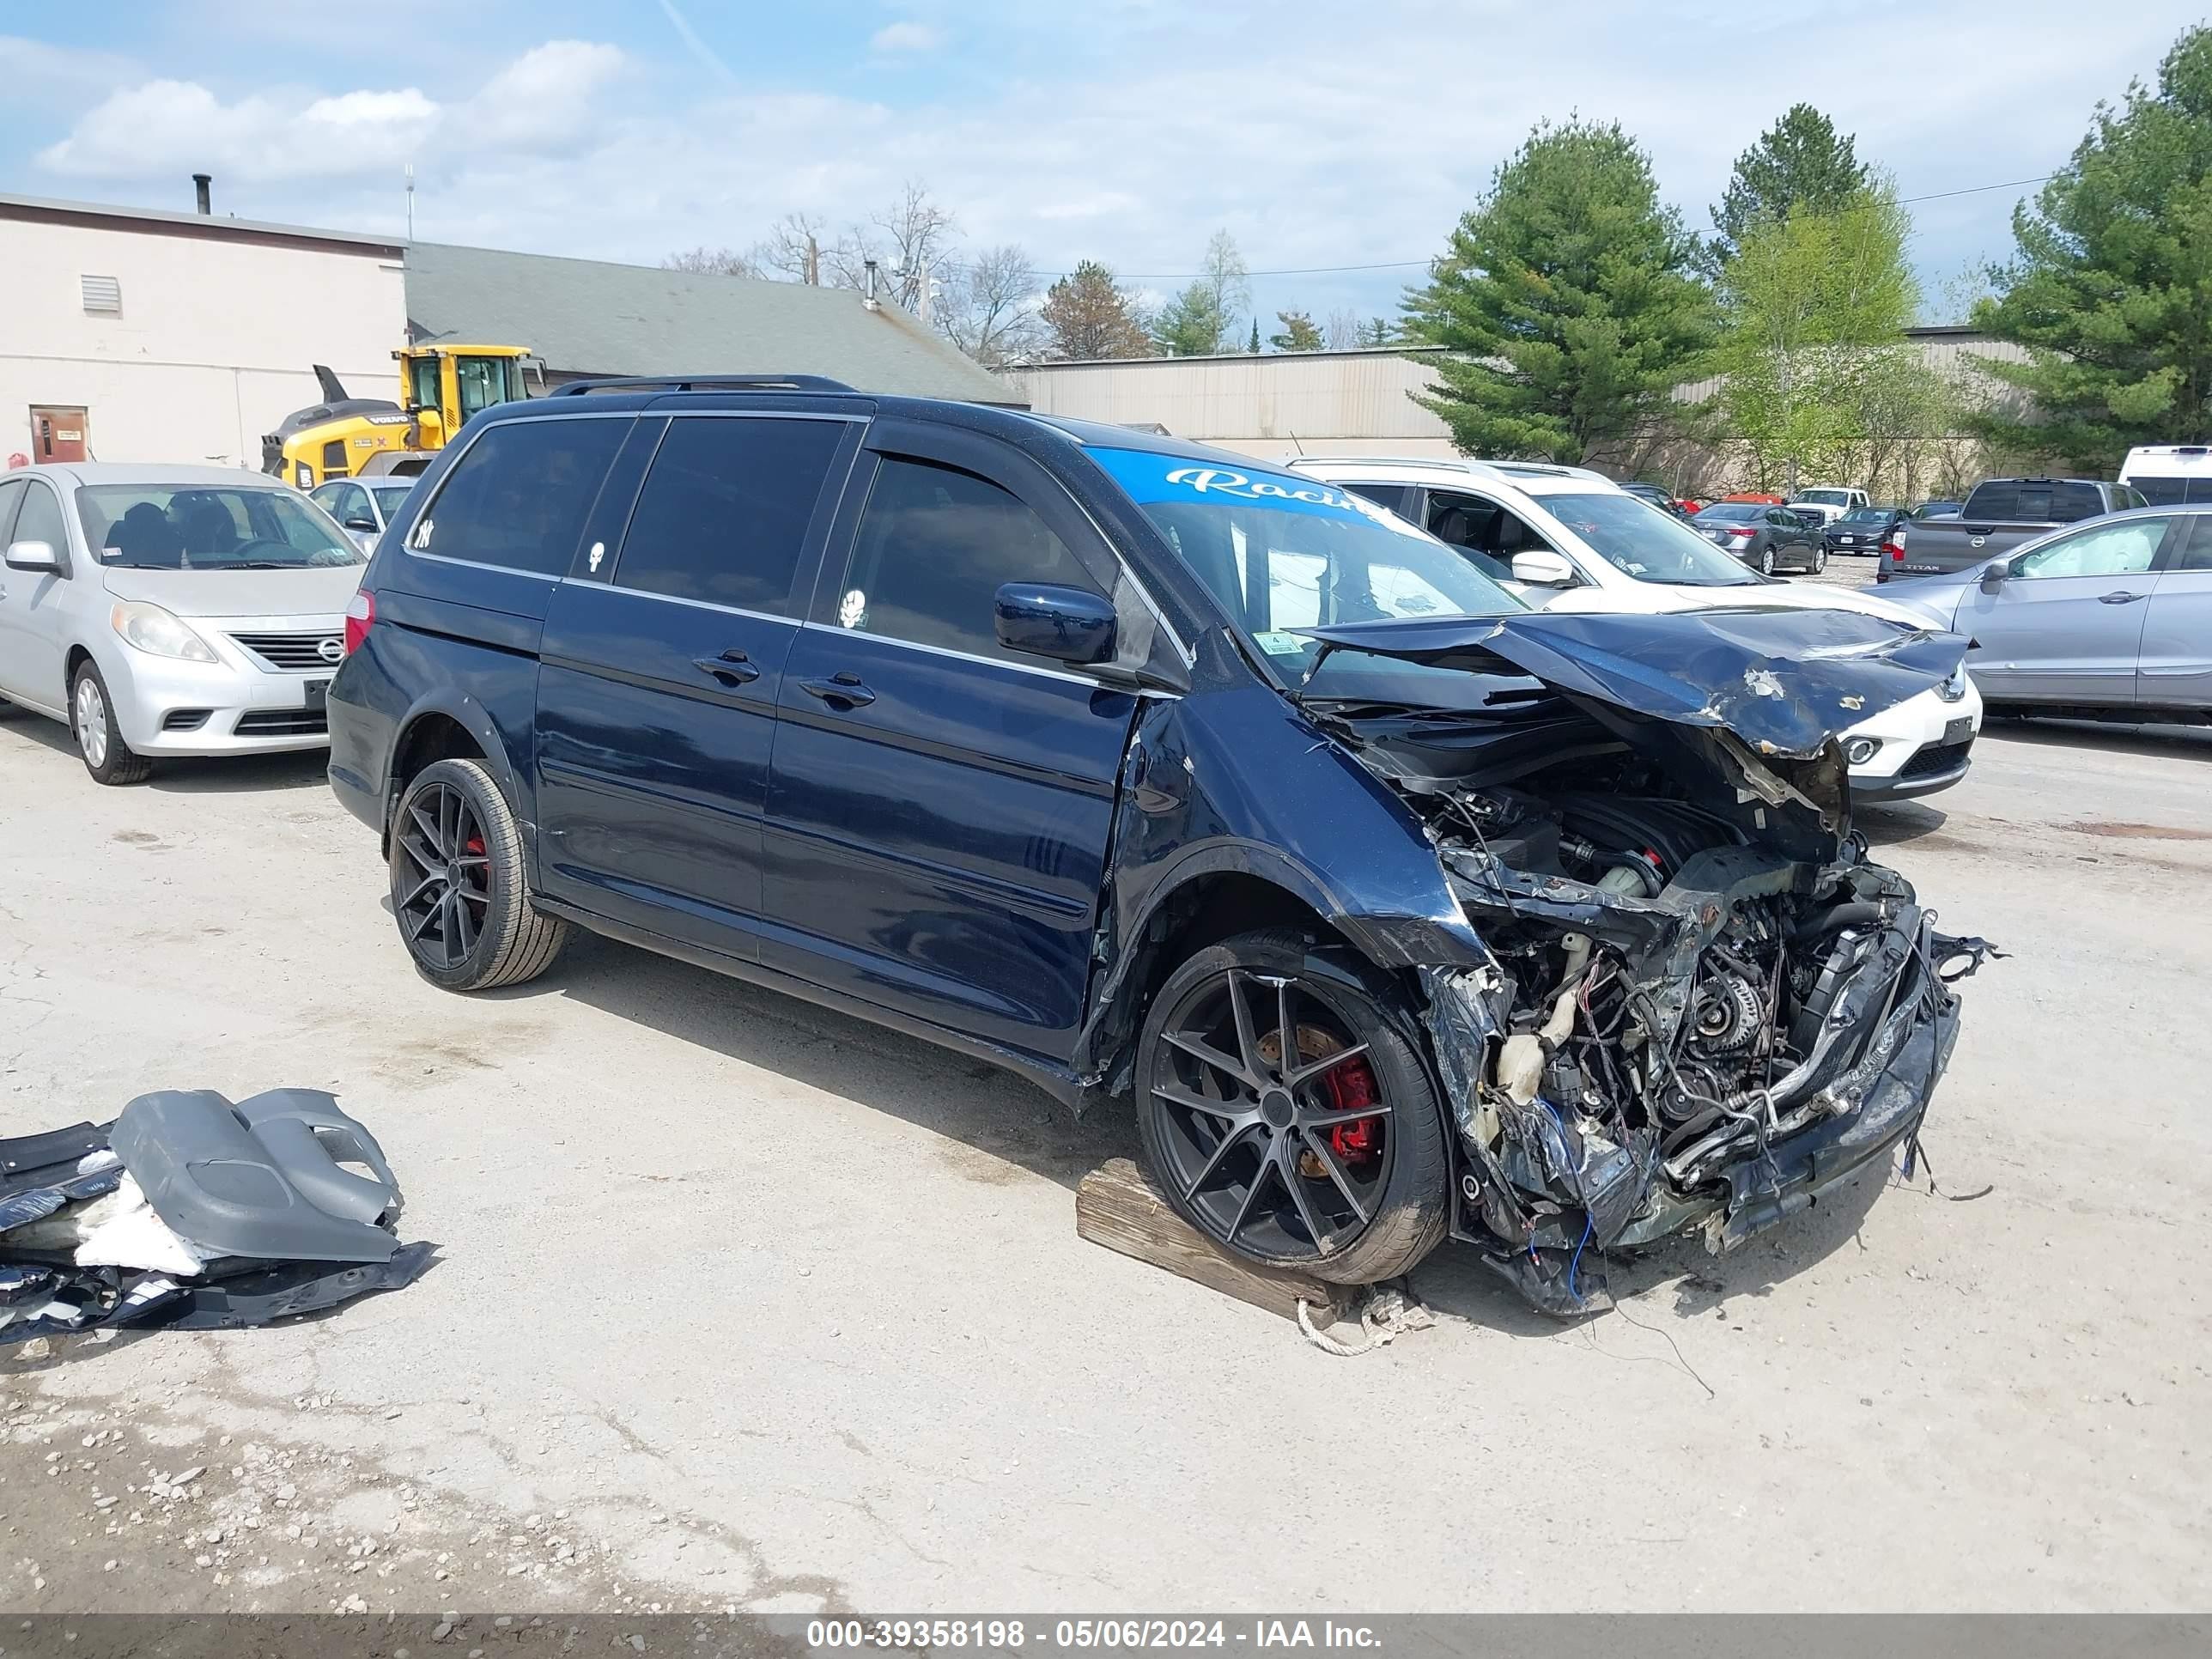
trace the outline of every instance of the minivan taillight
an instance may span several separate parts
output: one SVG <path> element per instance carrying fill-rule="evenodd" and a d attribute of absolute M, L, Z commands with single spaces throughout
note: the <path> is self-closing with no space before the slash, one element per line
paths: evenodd
<path fill-rule="evenodd" d="M 344 651 L 349 655 L 362 648 L 375 620 L 375 604 L 373 593 L 365 588 L 356 592 L 347 609 L 344 627 Z"/>

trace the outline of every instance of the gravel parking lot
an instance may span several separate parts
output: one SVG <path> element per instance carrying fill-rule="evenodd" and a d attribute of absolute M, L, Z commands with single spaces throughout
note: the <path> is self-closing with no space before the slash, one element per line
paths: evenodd
<path fill-rule="evenodd" d="M 1030 1087 L 956 1056 L 635 951 L 586 939 L 544 981 L 473 1001 L 418 981 L 392 934 L 373 839 L 332 802 L 315 758 L 171 766 L 139 790 L 94 787 L 56 725 L 0 723 L 0 1121 L 15 1132 L 100 1119 L 151 1087 L 327 1086 L 381 1136 L 410 1198 L 402 1236 L 436 1240 L 443 1260 L 416 1286 L 276 1328 L 15 1351 L 0 1382 L 0 1604 L 19 1609 L 2189 1609 L 2212 1596 L 2203 1425 L 2212 1420 L 2211 1201 L 2202 989 L 2212 972 L 2212 733 L 1996 726 L 1964 786 L 1867 818 L 1869 833 L 1959 931 L 1984 933 L 2012 954 L 1971 982 L 1963 1041 L 1926 1133 L 1938 1190 L 1875 1182 L 1725 1261 L 1692 1247 L 1614 1274 L 1625 1311 L 1573 1326 L 1548 1322 L 1445 1250 L 1415 1277 L 1439 1324 L 1357 1360 L 1327 1357 L 1282 1321 L 1076 1240 L 1073 1186 L 1134 1136 L 1110 1115 L 1073 1122 Z"/>

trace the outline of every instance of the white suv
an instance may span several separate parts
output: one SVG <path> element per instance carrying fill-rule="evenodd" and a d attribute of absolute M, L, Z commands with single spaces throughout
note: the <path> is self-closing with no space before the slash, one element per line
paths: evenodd
<path fill-rule="evenodd" d="M 1813 486 L 1799 489 L 1786 503 L 1792 511 L 1819 519 L 1823 527 L 1844 515 L 1847 512 L 1871 505 L 1867 492 L 1863 489 L 1833 486 Z"/>
<path fill-rule="evenodd" d="M 1310 457 L 1289 462 L 1291 469 L 1362 495 L 1454 545 L 1478 568 L 1537 608 L 1582 611 L 1658 611 L 1747 607 L 1831 608 L 1855 611 L 1917 628 L 1936 626 L 1930 616 L 1905 603 L 1850 588 L 1784 582 L 1760 576 L 1670 516 L 1590 469 L 1536 463 Z M 1954 682 L 1894 707 L 1844 735 L 1853 793 L 1860 799 L 1899 799 L 1939 791 L 1965 776 L 1983 714 L 1980 696 L 1963 671 Z"/>

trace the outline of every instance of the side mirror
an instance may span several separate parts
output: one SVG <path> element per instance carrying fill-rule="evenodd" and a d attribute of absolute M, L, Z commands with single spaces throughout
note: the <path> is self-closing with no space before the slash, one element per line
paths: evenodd
<path fill-rule="evenodd" d="M 1048 584 L 1015 582 L 1000 586 L 994 595 L 994 611 L 997 640 L 1007 649 L 1078 665 L 1098 664 L 1111 659 L 1116 641 L 1117 622 L 1110 601 L 1085 589 Z"/>
<path fill-rule="evenodd" d="M 1510 568 L 1515 580 L 1532 586 L 1574 586 L 1577 579 L 1574 567 L 1564 555 L 1552 550 L 1537 550 L 1517 553 L 1512 557 Z"/>
<path fill-rule="evenodd" d="M 14 542 L 7 547 L 4 563 L 10 568 L 32 572 L 58 573 L 61 568 L 60 560 L 52 544 L 42 540 L 27 540 Z"/>
<path fill-rule="evenodd" d="M 1983 591 L 1993 592 L 1998 590 L 2012 573 L 2010 559 L 2001 559 L 1992 562 L 1984 569 L 1978 584 Z"/>
<path fill-rule="evenodd" d="M 356 514 L 343 520 L 343 527 L 349 531 L 360 531 L 373 534 L 378 532 L 379 527 L 374 519 L 367 515 Z"/>

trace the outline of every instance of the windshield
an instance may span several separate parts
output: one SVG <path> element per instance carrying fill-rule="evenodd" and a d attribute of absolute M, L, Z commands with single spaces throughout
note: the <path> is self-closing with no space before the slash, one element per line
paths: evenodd
<path fill-rule="evenodd" d="M 1750 522 L 1764 520 L 1767 507 L 1763 503 L 1723 502 L 1707 507 L 1695 515 L 1693 522 Z"/>
<path fill-rule="evenodd" d="M 1868 507 L 1856 509 L 1844 515 L 1838 522 L 1845 524 L 1876 524 L 1885 522 L 1895 514 L 1893 509 Z"/>
<path fill-rule="evenodd" d="M 370 486 L 380 512 L 387 520 L 398 513 L 413 489 L 413 483 L 410 482 Z"/>
<path fill-rule="evenodd" d="M 1850 501 L 1850 491 L 1839 489 L 1813 489 L 1802 491 L 1791 499 L 1795 502 L 1823 505 L 1844 505 Z"/>
<path fill-rule="evenodd" d="M 1544 508 L 1610 565 L 1637 580 L 1669 585 L 1729 586 L 1755 585 L 1759 579 L 1672 516 L 1651 511 L 1648 505 L 1620 493 L 1547 494 L 1540 498 Z"/>
<path fill-rule="evenodd" d="M 1186 456 L 1100 447 L 1088 453 L 1124 489 L 1285 681 L 1298 685 L 1320 653 L 1319 643 L 1293 630 L 1351 622 L 1517 612 L 1527 607 L 1442 543 L 1356 495 L 1308 477 L 1193 463 Z M 1434 701 L 1435 692 L 1403 690 L 1408 686 L 1449 685 L 1462 702 L 1472 683 L 1464 674 L 1376 659 L 1364 659 L 1368 675 L 1397 690 L 1341 685 L 1334 654 L 1316 678 L 1324 694 Z"/>
<path fill-rule="evenodd" d="M 79 488 L 76 505 L 88 542 L 103 564 L 132 568 L 234 569 L 324 568 L 362 565 L 367 558 L 321 511 L 285 490 L 250 487 L 100 485 Z"/>

